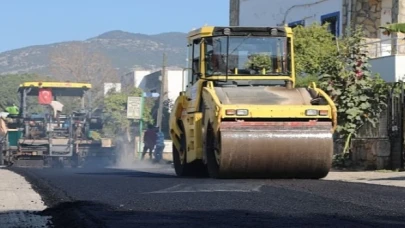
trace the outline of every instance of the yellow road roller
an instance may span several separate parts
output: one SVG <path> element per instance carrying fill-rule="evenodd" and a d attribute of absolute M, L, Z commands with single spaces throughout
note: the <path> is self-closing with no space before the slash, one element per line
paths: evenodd
<path fill-rule="evenodd" d="M 336 106 L 328 95 L 313 83 L 306 88 L 295 88 L 295 76 L 293 42 L 293 33 L 290 27 L 227 27 L 205 26 L 188 33 L 188 56 L 187 79 L 185 91 L 181 92 L 175 101 L 170 117 L 170 134 L 173 144 L 173 156 L 174 168 L 177 176 L 195 176 L 217 178 L 293 178 L 316 179 L 325 177 L 331 168 L 333 149 L 333 133 L 336 129 L 337 119 Z"/>

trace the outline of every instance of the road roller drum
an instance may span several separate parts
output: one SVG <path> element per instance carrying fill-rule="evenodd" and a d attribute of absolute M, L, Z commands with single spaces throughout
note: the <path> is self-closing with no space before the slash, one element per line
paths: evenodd
<path fill-rule="evenodd" d="M 324 178 L 328 173 L 331 165 L 333 150 L 333 142 L 332 135 L 330 130 L 331 126 L 329 122 L 314 122 L 222 122 L 220 126 L 220 131 L 217 137 L 220 142 L 220 147 L 216 148 L 217 142 L 205 142 L 211 145 L 208 150 L 213 151 L 217 165 L 217 178 L 249 178 L 253 177 L 276 178 Z"/>

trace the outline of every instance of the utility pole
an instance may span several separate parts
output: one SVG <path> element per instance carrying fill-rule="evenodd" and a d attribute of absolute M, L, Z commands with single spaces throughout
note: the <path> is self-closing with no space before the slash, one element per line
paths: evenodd
<path fill-rule="evenodd" d="M 159 126 L 159 130 L 163 129 L 162 128 L 161 123 L 162 123 L 163 115 L 163 111 L 164 103 L 167 93 L 167 84 L 168 82 L 166 74 L 166 53 L 163 53 L 163 63 L 162 67 L 160 80 L 161 82 L 161 86 L 159 100 L 159 104 L 157 118 L 157 125 Z"/>

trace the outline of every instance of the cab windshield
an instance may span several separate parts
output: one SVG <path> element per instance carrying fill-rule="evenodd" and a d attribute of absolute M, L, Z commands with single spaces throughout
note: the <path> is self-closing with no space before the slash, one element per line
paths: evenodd
<path fill-rule="evenodd" d="M 290 47 L 286 37 L 261 37 L 248 35 L 243 37 L 233 36 L 229 37 L 225 36 L 208 38 L 205 43 L 206 63 L 206 76 L 225 75 L 228 71 L 228 75 L 289 75 L 290 71 L 290 63 L 289 59 Z"/>

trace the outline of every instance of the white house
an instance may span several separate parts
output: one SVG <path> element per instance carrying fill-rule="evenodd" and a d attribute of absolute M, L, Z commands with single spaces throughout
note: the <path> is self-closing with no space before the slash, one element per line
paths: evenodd
<path fill-rule="evenodd" d="M 122 76 L 121 77 L 121 84 L 124 86 L 122 87 L 128 86 L 137 87 L 141 87 L 144 86 L 140 84 L 142 83 L 144 77 L 147 75 L 151 74 L 153 72 L 150 70 L 140 70 L 136 69 L 129 72 Z"/>
<path fill-rule="evenodd" d="M 156 93 L 160 94 L 161 84 L 162 86 L 161 75 L 161 69 L 153 70 L 134 70 L 126 74 L 121 77 L 121 83 L 125 88 L 136 87 L 141 88 L 144 92 L 149 93 Z M 187 71 L 184 71 L 184 74 L 182 68 L 167 68 L 166 71 L 167 84 L 166 91 L 168 99 L 175 100 L 181 91 L 183 91 L 185 87 L 187 75 Z"/>
<path fill-rule="evenodd" d="M 405 73 L 405 64 L 399 64 L 405 61 L 405 42 L 395 34 L 386 37 L 378 27 L 388 23 L 405 22 L 405 0 L 304 0 L 230 0 L 230 25 L 249 26 L 277 26 L 287 25 L 291 27 L 298 25 L 306 26 L 316 22 L 321 23 L 330 22 L 329 30 L 336 36 L 341 36 L 345 34 L 348 25 L 354 27 L 362 25 L 367 39 L 373 72 L 378 73 L 387 81 L 391 82 L 400 80 Z"/>
<path fill-rule="evenodd" d="M 110 90 L 114 88 L 117 92 L 120 92 L 121 90 L 121 83 L 104 83 L 104 95 L 106 95 Z"/>

